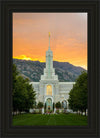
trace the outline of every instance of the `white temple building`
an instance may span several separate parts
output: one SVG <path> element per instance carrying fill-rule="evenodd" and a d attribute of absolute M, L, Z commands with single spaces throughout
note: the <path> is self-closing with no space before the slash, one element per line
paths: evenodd
<path fill-rule="evenodd" d="M 73 86 L 74 83 L 75 85 L 75 82 L 59 82 L 58 77 L 55 73 L 55 69 L 53 67 L 53 53 L 50 47 L 50 33 L 49 36 L 49 47 L 47 52 L 46 50 L 46 67 L 44 69 L 44 73 L 45 74 L 41 75 L 41 78 L 39 82 L 31 82 L 31 83 L 33 87 L 36 92 L 36 103 L 41 102 L 43 102 L 46 107 L 47 111 L 48 109 L 52 110 L 53 108 L 53 103 L 58 103 L 56 102 L 60 101 L 64 108 L 68 108 L 68 103 L 69 93 Z M 65 103 L 67 104 L 64 104 Z"/>

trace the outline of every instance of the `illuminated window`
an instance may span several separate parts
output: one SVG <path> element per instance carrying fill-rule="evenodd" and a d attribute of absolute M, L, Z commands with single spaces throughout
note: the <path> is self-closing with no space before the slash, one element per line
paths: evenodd
<path fill-rule="evenodd" d="M 52 86 L 51 85 L 47 85 L 47 95 L 52 95 Z"/>

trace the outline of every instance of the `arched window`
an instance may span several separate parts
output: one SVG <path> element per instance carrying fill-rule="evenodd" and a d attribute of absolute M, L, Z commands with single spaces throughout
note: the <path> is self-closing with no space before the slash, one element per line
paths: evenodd
<path fill-rule="evenodd" d="M 52 95 L 52 86 L 51 85 L 47 85 L 47 93 L 45 94 L 49 95 Z"/>

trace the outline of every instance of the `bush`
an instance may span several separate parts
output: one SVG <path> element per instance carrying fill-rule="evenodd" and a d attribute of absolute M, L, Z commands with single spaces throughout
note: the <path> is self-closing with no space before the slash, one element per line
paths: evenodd
<path fill-rule="evenodd" d="M 38 114 L 42 114 L 42 112 L 43 111 L 39 110 Z"/>
<path fill-rule="evenodd" d="M 54 111 L 52 110 L 48 111 L 51 113 Z"/>
<path fill-rule="evenodd" d="M 62 103 L 58 102 L 55 104 L 56 108 L 61 108 L 61 104 Z"/>
<path fill-rule="evenodd" d="M 56 109 L 56 113 L 60 114 L 59 113 L 59 108 L 57 111 Z"/>
<path fill-rule="evenodd" d="M 39 102 L 37 106 L 38 108 L 42 108 L 43 106 L 43 102 Z"/>

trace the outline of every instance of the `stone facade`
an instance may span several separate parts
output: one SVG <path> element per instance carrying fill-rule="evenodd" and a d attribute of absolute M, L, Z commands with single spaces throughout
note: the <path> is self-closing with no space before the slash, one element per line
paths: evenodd
<path fill-rule="evenodd" d="M 69 93 L 73 86 L 74 83 L 75 85 L 75 82 L 59 82 L 58 77 L 55 73 L 55 69 L 53 67 L 53 53 L 50 48 L 50 35 L 49 38 L 49 47 L 47 52 L 46 50 L 46 68 L 44 68 L 44 73 L 45 74 L 41 75 L 41 78 L 39 82 L 31 82 L 31 83 L 33 87 L 36 92 L 36 103 L 40 102 L 39 101 L 44 103 L 44 106 L 46 103 L 47 107 L 48 110 L 48 108 L 52 110 L 53 106 L 53 103 L 57 103 L 59 100 L 62 104 L 62 102 L 66 101 L 67 107 L 68 109 L 68 103 Z"/>

